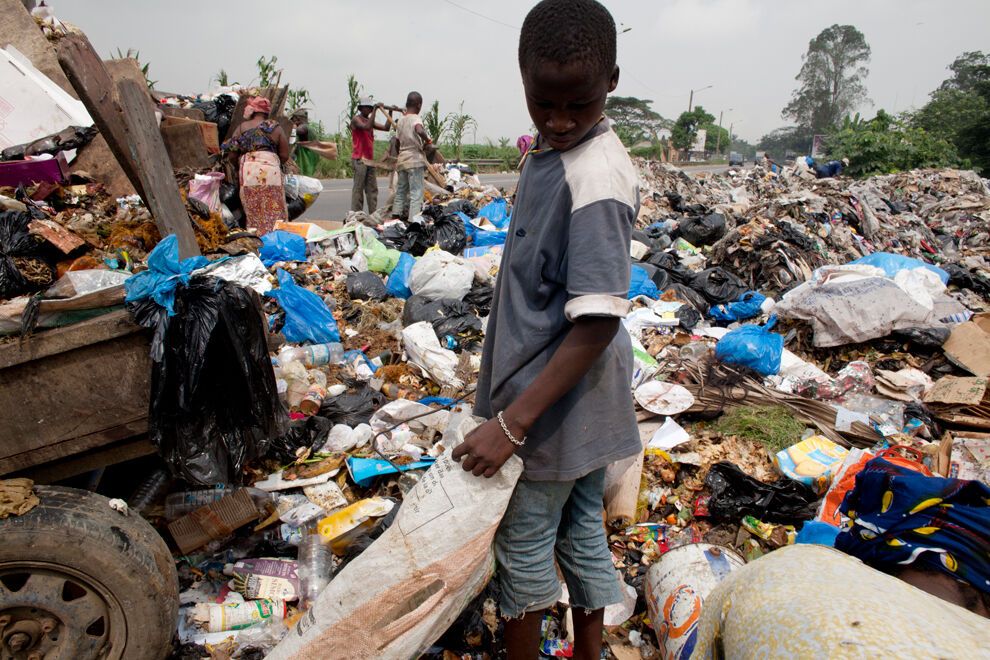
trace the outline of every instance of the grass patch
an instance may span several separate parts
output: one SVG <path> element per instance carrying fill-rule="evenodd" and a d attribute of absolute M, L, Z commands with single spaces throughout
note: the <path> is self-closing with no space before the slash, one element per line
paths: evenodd
<path fill-rule="evenodd" d="M 805 424 L 796 419 L 787 408 L 780 406 L 744 406 L 730 409 L 713 425 L 712 429 L 724 435 L 733 435 L 761 443 L 771 452 L 775 453 L 796 443 L 800 440 L 806 428 Z"/>

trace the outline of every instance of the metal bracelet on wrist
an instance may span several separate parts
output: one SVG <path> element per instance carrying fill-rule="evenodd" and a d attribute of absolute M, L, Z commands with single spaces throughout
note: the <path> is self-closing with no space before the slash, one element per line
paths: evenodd
<path fill-rule="evenodd" d="M 496 416 L 497 419 L 504 433 L 510 442 L 515 445 L 520 447 L 524 445 L 526 439 L 524 436 L 522 440 L 517 440 L 508 428 L 503 416 L 503 412 L 499 411 Z"/>

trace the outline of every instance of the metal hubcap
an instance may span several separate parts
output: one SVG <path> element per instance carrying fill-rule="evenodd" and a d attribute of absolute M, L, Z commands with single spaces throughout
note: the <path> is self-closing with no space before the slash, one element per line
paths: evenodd
<path fill-rule="evenodd" d="M 0 660 L 56 660 L 82 658 L 104 659 L 118 656 L 124 647 L 126 632 L 122 609 L 116 599 L 96 580 L 69 567 L 37 562 L 0 563 Z"/>

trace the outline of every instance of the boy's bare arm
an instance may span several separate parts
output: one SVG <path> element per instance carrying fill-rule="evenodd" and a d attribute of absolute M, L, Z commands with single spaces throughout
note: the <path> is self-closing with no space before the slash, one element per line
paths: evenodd
<path fill-rule="evenodd" d="M 580 381 L 611 342 L 619 328 L 620 319 L 612 317 L 582 317 L 577 319 L 546 366 L 523 393 L 503 411 L 503 417 L 509 429 L 517 439 L 521 440 L 539 417 Z M 464 457 L 462 467 L 476 475 L 493 476 L 517 448 L 506 436 L 497 419 L 492 419 L 478 427 L 453 452 L 454 461 Z"/>

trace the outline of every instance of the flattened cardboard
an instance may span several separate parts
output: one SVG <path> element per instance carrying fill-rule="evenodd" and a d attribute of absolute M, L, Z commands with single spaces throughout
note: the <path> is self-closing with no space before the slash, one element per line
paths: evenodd
<path fill-rule="evenodd" d="M 168 529 L 180 550 L 184 554 L 188 554 L 213 540 L 223 538 L 239 528 L 257 519 L 258 511 L 248 491 L 242 488 L 212 504 L 203 507 L 169 524 Z"/>
<path fill-rule="evenodd" d="M 982 313 L 974 316 L 971 321 L 956 326 L 943 347 L 946 357 L 955 364 L 977 376 L 990 376 L 990 313 Z"/>
<path fill-rule="evenodd" d="M 988 379 L 980 377 L 965 377 L 945 376 L 936 382 L 934 386 L 923 399 L 927 403 L 934 403 L 968 405 L 979 405 L 986 395 Z"/>

